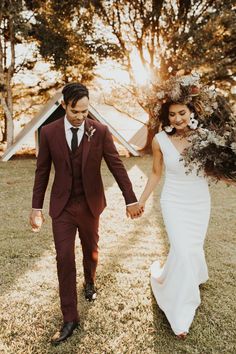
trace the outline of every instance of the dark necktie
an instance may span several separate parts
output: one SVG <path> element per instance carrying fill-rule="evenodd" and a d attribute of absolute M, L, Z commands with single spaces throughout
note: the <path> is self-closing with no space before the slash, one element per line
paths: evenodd
<path fill-rule="evenodd" d="M 70 128 L 72 132 L 71 148 L 72 152 L 74 153 L 76 150 L 78 146 L 78 139 L 77 132 L 79 128 L 72 128 L 74 127 Z"/>

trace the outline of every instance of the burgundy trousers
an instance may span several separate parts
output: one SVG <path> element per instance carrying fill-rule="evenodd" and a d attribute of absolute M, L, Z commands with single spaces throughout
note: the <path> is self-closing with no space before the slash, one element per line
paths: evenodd
<path fill-rule="evenodd" d="M 77 229 L 82 246 L 84 275 L 85 282 L 95 282 L 95 276 L 98 260 L 98 243 L 99 237 L 98 233 L 99 217 L 94 217 L 91 212 L 85 200 L 78 202 L 70 200 L 60 216 L 52 220 L 53 231 L 56 253 L 57 269 L 59 284 L 59 292 L 62 312 L 64 322 L 77 321 L 79 320 L 79 316 L 77 308 L 76 272 L 75 255 L 75 240 Z"/>

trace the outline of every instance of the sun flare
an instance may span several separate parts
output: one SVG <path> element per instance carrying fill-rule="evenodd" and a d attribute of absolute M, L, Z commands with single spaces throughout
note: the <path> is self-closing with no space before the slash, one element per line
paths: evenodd
<path fill-rule="evenodd" d="M 132 68 L 134 76 L 134 78 L 137 84 L 141 86 L 144 85 L 146 85 L 151 79 L 151 74 L 147 67 L 144 66 L 142 62 L 139 54 L 136 48 L 133 48 L 133 49 L 130 56 Z"/>
<path fill-rule="evenodd" d="M 133 84 L 133 79 L 137 85 L 140 86 L 146 85 L 147 83 L 151 81 L 151 72 L 148 66 L 148 60 L 146 67 L 142 62 L 140 56 L 136 48 L 133 48 L 130 54 L 131 72 L 128 72 L 122 65 L 117 62 L 113 60 L 108 60 L 98 66 L 95 73 L 99 76 L 103 78 L 104 81 L 107 81 L 107 84 L 103 84 L 110 86 L 112 81 L 125 85 Z"/>

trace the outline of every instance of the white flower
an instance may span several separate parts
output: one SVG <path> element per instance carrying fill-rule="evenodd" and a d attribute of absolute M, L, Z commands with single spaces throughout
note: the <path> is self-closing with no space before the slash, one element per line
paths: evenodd
<path fill-rule="evenodd" d="M 154 114 L 157 115 L 158 115 L 161 108 L 161 106 L 162 105 L 158 104 L 154 107 Z"/>
<path fill-rule="evenodd" d="M 203 148 L 207 146 L 208 146 L 208 142 L 206 141 L 201 141 L 200 143 L 200 147 Z"/>
<path fill-rule="evenodd" d="M 168 133 L 172 132 L 173 128 L 172 126 L 166 126 L 165 125 L 164 130 Z"/>
<path fill-rule="evenodd" d="M 180 98 L 181 94 L 181 88 L 179 84 L 177 82 L 176 84 L 169 93 L 169 95 L 173 101 L 177 101 Z"/>
<path fill-rule="evenodd" d="M 186 75 L 181 78 L 180 82 L 182 86 L 190 86 L 195 84 L 198 83 L 198 82 L 200 78 L 199 74 L 195 72 L 196 73 L 194 73 L 190 75 Z"/>
<path fill-rule="evenodd" d="M 213 111 L 212 107 L 208 106 L 207 107 L 206 105 L 205 110 L 209 115 L 213 114 L 214 111 Z"/>
<path fill-rule="evenodd" d="M 190 128 L 191 129 L 195 130 L 197 128 L 198 124 L 198 120 L 194 118 L 194 113 L 192 112 L 190 116 L 190 120 L 188 124 L 188 125 Z"/>
<path fill-rule="evenodd" d="M 88 136 L 88 141 L 89 143 L 96 130 L 93 126 L 88 127 L 90 128 L 84 133 Z"/>
<path fill-rule="evenodd" d="M 236 144 L 234 141 L 230 146 L 234 153 L 236 153 Z"/>
<path fill-rule="evenodd" d="M 161 100 L 162 99 L 165 97 L 165 92 L 163 91 L 161 91 L 157 93 L 157 98 Z"/>

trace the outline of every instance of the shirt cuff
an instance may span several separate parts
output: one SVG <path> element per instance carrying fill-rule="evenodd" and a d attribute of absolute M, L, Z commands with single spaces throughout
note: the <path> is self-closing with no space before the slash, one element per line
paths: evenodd
<path fill-rule="evenodd" d="M 138 204 L 138 200 L 137 202 L 131 203 L 126 205 L 126 207 Z"/>
<path fill-rule="evenodd" d="M 42 211 L 43 209 L 36 208 L 32 208 L 32 210 Z"/>

